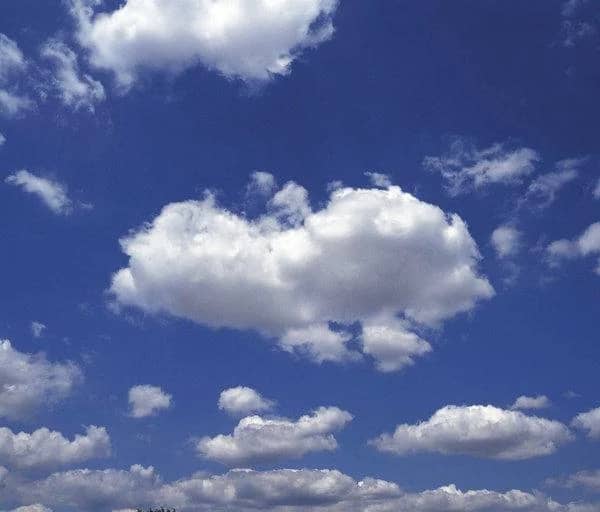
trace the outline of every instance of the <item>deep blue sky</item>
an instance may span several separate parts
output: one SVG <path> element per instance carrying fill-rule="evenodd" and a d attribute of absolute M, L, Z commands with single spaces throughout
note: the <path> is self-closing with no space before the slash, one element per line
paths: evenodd
<path fill-rule="evenodd" d="M 74 39 L 75 24 L 61 1 L 7 0 L 0 3 L 0 31 L 19 44 L 23 54 L 35 62 L 42 42 L 58 34 L 79 54 L 80 66 L 104 84 L 107 98 L 90 110 L 69 108 L 50 97 L 22 116 L 0 118 L 0 131 L 7 139 L 0 152 L 2 178 L 22 169 L 67 185 L 71 200 L 94 204 L 91 210 L 77 208 L 69 215 L 54 215 L 37 197 L 4 183 L 0 186 L 1 250 L 0 336 L 22 352 L 45 352 L 51 361 L 74 360 L 82 369 L 86 379 L 66 400 L 23 419 L 2 421 L 5 427 L 30 432 L 44 425 L 70 438 L 90 424 L 107 426 L 114 447 L 111 460 L 89 460 L 78 466 L 126 468 L 133 464 L 154 465 L 167 481 L 199 471 L 223 472 L 222 465 L 195 456 L 189 438 L 229 433 L 237 422 L 216 408 L 220 391 L 232 386 L 250 386 L 278 402 L 277 413 L 293 419 L 322 405 L 336 405 L 356 417 L 337 437 L 340 449 L 254 467 L 336 468 L 355 478 L 371 476 L 397 482 L 405 489 L 418 491 L 453 483 L 463 489 L 543 489 L 557 499 L 590 498 L 584 491 L 544 487 L 544 479 L 600 467 L 600 445 L 581 434 L 551 455 L 516 461 L 421 453 L 401 457 L 377 452 L 365 442 L 401 423 L 417 424 L 445 405 L 489 404 L 508 409 L 518 395 L 547 395 L 553 404 L 548 410 L 527 412 L 569 423 L 576 414 L 599 406 L 600 346 L 598 342 L 599 292 L 594 255 L 552 267 L 545 261 L 544 249 L 552 240 L 576 238 L 598 218 L 599 201 L 591 195 L 598 178 L 600 103 L 599 39 L 592 34 L 570 48 L 561 43 L 561 1 L 446 1 L 342 0 L 333 16 L 334 34 L 330 40 L 304 52 L 291 66 L 291 73 L 253 87 L 197 64 L 176 75 L 160 71 L 144 72 L 130 91 L 119 90 L 110 71 L 94 68 Z M 364 171 L 383 172 L 404 190 L 464 219 L 483 256 L 479 270 L 494 286 L 497 296 L 425 333 L 434 351 L 398 373 L 380 373 L 370 364 L 318 364 L 283 351 L 254 330 L 214 329 L 186 320 L 126 307 L 120 314 L 108 309 L 111 274 L 129 263 L 118 239 L 155 217 L 169 203 L 198 198 L 210 188 L 223 206 L 240 213 L 245 207 L 245 188 L 252 171 L 271 172 L 281 184 L 291 179 L 308 190 L 314 210 L 327 204 L 327 184 L 336 179 L 351 187 L 370 187 Z M 557 160 L 588 156 L 576 179 L 566 184 L 548 208 L 514 207 L 530 178 L 520 185 L 495 185 L 453 197 L 446 192 L 441 176 L 422 167 L 426 155 L 443 155 L 456 136 L 481 149 L 496 143 L 532 148 L 541 156 L 533 177 L 552 171 Z M 173 396 L 172 406 L 155 417 L 134 420 L 128 415 L 127 390 L 137 384 L 158 385 Z M 515 280 L 506 285 L 507 266 L 497 258 L 489 238 L 495 227 L 514 220 L 523 235 L 521 252 L 510 261 L 521 270 Z M 31 335 L 32 320 L 47 325 L 40 339 Z"/>

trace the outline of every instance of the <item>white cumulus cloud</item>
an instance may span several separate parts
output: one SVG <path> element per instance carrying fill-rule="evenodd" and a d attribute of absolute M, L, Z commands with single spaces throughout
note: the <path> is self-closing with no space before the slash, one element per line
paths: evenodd
<path fill-rule="evenodd" d="M 31 414 L 39 408 L 52 404 L 64 398 L 71 393 L 74 387 L 81 379 L 81 372 L 73 363 L 55 363 L 48 361 L 43 354 L 28 354 L 17 351 L 8 340 L 2 340 L 0 344 L 0 417 L 12 419 L 20 419 Z"/>
<path fill-rule="evenodd" d="M 78 463 L 89 459 L 96 458 L 109 457 L 111 450 L 111 445 L 109 435 L 104 427 L 89 426 L 84 435 L 77 435 L 71 442 L 60 433 L 46 428 L 41 428 L 31 433 L 22 432 L 16 433 L 7 428 L 0 428 L 0 464 L 17 469 L 44 469 Z"/>
<path fill-rule="evenodd" d="M 525 194 L 524 201 L 536 205 L 540 208 L 546 208 L 555 201 L 559 191 L 570 182 L 576 179 L 579 175 L 579 169 L 587 160 L 587 158 L 571 158 L 557 162 L 555 166 L 557 170 L 542 175 L 533 180 L 529 185 Z"/>
<path fill-rule="evenodd" d="M 380 368 L 402 367 L 430 349 L 424 341 L 409 335 L 418 325 L 437 326 L 445 319 L 473 309 L 478 302 L 495 294 L 488 280 L 478 274 L 479 251 L 463 220 L 392 186 L 387 189 L 338 189 L 332 192 L 328 203 L 321 210 L 313 211 L 306 190 L 295 183 L 288 183 L 270 199 L 267 213 L 252 220 L 219 206 L 213 196 L 167 205 L 153 221 L 120 241 L 124 252 L 129 256 L 129 264 L 114 275 L 110 289 L 118 304 L 189 319 L 208 326 L 253 329 L 275 339 L 284 350 L 303 352 L 317 361 L 358 360 L 362 355 L 348 346 L 350 325 L 369 328 L 358 337 L 364 353 L 374 356 Z"/>
<path fill-rule="evenodd" d="M 537 164 L 541 159 L 539 154 L 531 148 L 523 147 L 511 147 L 499 143 L 480 150 L 468 142 L 461 139 L 456 139 L 452 143 L 448 152 L 441 156 L 426 156 L 423 163 L 425 169 L 434 172 L 439 172 L 447 184 L 448 191 L 452 196 L 467 192 L 473 189 L 480 189 L 493 184 L 517 184 L 522 182 L 523 178 L 533 173 Z"/>
<path fill-rule="evenodd" d="M 53 213 L 58 214 L 66 215 L 72 212 L 72 201 L 68 198 L 66 186 L 56 181 L 50 179 L 37 176 L 26 170 L 21 170 L 12 174 L 5 179 L 6 183 L 11 185 L 20 187 L 26 192 L 37 196 Z"/>
<path fill-rule="evenodd" d="M 113 71 L 122 86 L 129 88 L 143 69 L 178 72 L 200 63 L 230 78 L 239 78 L 248 82 L 269 80 L 272 76 L 289 74 L 292 62 L 306 49 L 317 46 L 331 37 L 334 31 L 332 17 L 337 7 L 337 0 L 175 0 L 168 2 L 152 0 L 126 0 L 116 10 L 107 12 L 94 12 L 96 2 L 88 0 L 71 0 L 72 11 L 78 21 L 78 37 L 81 44 L 89 50 L 91 65 Z"/>
<path fill-rule="evenodd" d="M 573 426 L 579 429 L 586 430 L 589 438 L 596 439 L 600 438 L 600 406 L 587 412 L 578 414 L 572 422 Z"/>
<path fill-rule="evenodd" d="M 333 433 L 341 429 L 352 420 L 352 414 L 335 407 L 321 407 L 312 414 L 303 416 L 295 421 L 282 418 L 265 418 L 258 416 L 250 416 L 242 419 L 236 427 L 231 435 L 220 435 L 213 437 L 205 437 L 198 441 L 197 446 L 198 453 L 205 458 L 214 460 L 229 466 L 235 466 L 260 462 L 273 461 L 289 458 L 298 458 L 310 452 L 336 450 L 338 445 Z"/>
<path fill-rule="evenodd" d="M 135 418 L 141 418 L 155 415 L 162 410 L 167 409 L 171 406 L 172 396 L 164 392 L 160 387 L 149 385 L 136 385 L 129 390 L 128 397 L 130 408 L 130 415 Z"/>
<path fill-rule="evenodd" d="M 517 460 L 552 454 L 563 444 L 571 440 L 573 436 L 567 427 L 560 422 L 532 416 L 528 416 L 520 412 L 501 409 L 491 406 L 447 406 L 437 411 L 431 418 L 416 425 L 404 424 L 398 426 L 393 434 L 385 434 L 370 442 L 380 451 L 403 455 L 419 452 L 434 452 L 448 455 L 459 454 L 494 459 Z"/>
<path fill-rule="evenodd" d="M 218 403 L 219 409 L 233 415 L 244 415 L 257 412 L 269 411 L 274 407 L 275 402 L 265 398 L 255 390 L 251 388 L 242 386 L 227 389 L 221 392 Z"/>

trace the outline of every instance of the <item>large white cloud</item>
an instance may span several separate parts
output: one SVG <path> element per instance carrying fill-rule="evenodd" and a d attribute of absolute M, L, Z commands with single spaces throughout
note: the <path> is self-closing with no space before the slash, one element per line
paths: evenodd
<path fill-rule="evenodd" d="M 77 435 L 71 442 L 60 433 L 46 428 L 41 428 L 31 433 L 22 432 L 16 433 L 7 428 L 0 428 L 0 463 L 10 468 L 23 469 L 34 469 L 49 468 L 79 463 L 88 459 L 106 457 L 111 454 L 111 443 L 106 429 L 102 427 L 91 426 L 86 429 L 85 435 Z"/>
<path fill-rule="evenodd" d="M 359 322 L 364 331 L 361 341 L 364 353 L 372 355 L 382 369 L 398 369 L 429 350 L 429 345 L 413 333 L 420 325 L 437 326 L 445 319 L 473 309 L 478 301 L 492 296 L 494 292 L 488 281 L 478 274 L 479 251 L 463 220 L 392 186 L 385 190 L 344 188 L 333 191 L 329 201 L 321 210 L 312 211 L 306 190 L 294 183 L 288 183 L 271 198 L 267 214 L 255 219 L 249 219 L 220 207 L 210 193 L 202 200 L 168 204 L 152 222 L 120 241 L 123 249 L 129 257 L 129 265 L 114 274 L 110 290 L 118 303 L 157 313 L 164 312 L 210 326 L 257 330 L 268 337 L 276 337 L 284 350 L 304 352 L 317 361 L 355 360 L 361 355 L 347 345 L 350 340 L 349 327 Z"/>
<path fill-rule="evenodd" d="M 251 388 L 243 386 L 236 387 L 227 389 L 221 392 L 218 403 L 219 409 L 233 415 L 243 415 L 271 410 L 275 405 L 274 401 L 267 399 L 255 390 Z"/>
<path fill-rule="evenodd" d="M 528 416 L 520 412 L 501 409 L 489 406 L 447 406 L 439 410 L 428 420 L 415 425 L 405 424 L 399 425 L 393 434 L 385 434 L 370 442 L 380 451 L 403 455 L 419 452 L 435 452 L 448 455 L 457 454 L 496 459 L 517 460 L 552 454 L 563 444 L 571 440 L 573 436 L 567 427 L 560 422 L 532 416 Z"/>
<path fill-rule="evenodd" d="M 523 178 L 533 173 L 540 158 L 539 154 L 531 148 L 523 147 L 510 147 L 505 144 L 495 144 L 487 148 L 479 149 L 467 141 L 457 138 L 452 143 L 447 153 L 441 156 L 427 156 L 424 160 L 423 164 L 426 169 L 433 172 L 439 172 L 446 181 L 449 194 L 457 195 L 473 189 L 479 189 L 494 184 L 517 184 L 522 182 Z"/>
<path fill-rule="evenodd" d="M 13 348 L 9 340 L 1 340 L 0 345 L 0 417 L 5 417 L 11 419 L 20 419 L 33 413 L 36 409 L 50 405 L 66 397 L 81 379 L 82 375 L 78 367 L 69 362 L 63 363 L 55 363 L 48 361 L 43 354 L 32 355 L 20 352 Z"/>
<path fill-rule="evenodd" d="M 236 470 L 220 475 L 200 474 L 165 484 L 151 467 L 133 466 L 129 471 L 112 469 L 102 470 L 78 470 L 56 473 L 40 481 L 28 482 L 8 481 L 0 490 L 0 497 L 15 503 L 42 503 L 60 510 L 83 510 L 91 512 L 154 506 L 158 503 L 164 503 L 183 512 L 221 512 L 230 511 L 247 512 L 259 510 L 278 512 L 481 512 L 495 511 L 544 512 L 598 512 L 600 507 L 584 503 L 561 504 L 538 492 L 532 493 L 516 490 L 501 492 L 486 490 L 462 491 L 451 485 L 415 493 L 404 493 L 395 483 L 369 478 L 358 481 L 336 470 L 275 470 L 262 472 L 246 470 Z"/>
<path fill-rule="evenodd" d="M 550 264 L 554 266 L 560 263 L 562 260 L 582 258 L 592 255 L 600 255 L 600 222 L 595 222 L 588 227 L 580 236 L 572 240 L 566 239 L 562 239 L 552 242 L 546 249 Z M 594 272 L 600 276 L 600 258 Z"/>
<path fill-rule="evenodd" d="M 335 450 L 338 445 L 333 433 L 341 429 L 352 420 L 352 414 L 335 407 L 321 407 L 312 414 L 303 416 L 295 421 L 282 418 L 265 418 L 258 416 L 250 416 L 242 419 L 236 427 L 231 435 L 219 435 L 212 438 L 206 437 L 197 442 L 197 451 L 205 458 L 215 460 L 229 466 L 237 466 L 268 461 L 274 461 L 289 458 L 298 458 L 310 452 Z"/>
<path fill-rule="evenodd" d="M 137 385 L 130 388 L 128 395 L 128 399 L 130 407 L 130 415 L 135 418 L 142 418 L 156 415 L 162 410 L 168 409 L 171 405 L 172 396 L 164 391 L 159 387 L 150 385 Z"/>
<path fill-rule="evenodd" d="M 199 63 L 228 77 L 252 81 L 264 81 L 275 75 L 287 74 L 294 59 L 306 48 L 314 47 L 333 36 L 332 18 L 337 6 L 336 0 L 127 0 L 116 10 L 109 12 L 94 12 L 94 0 L 71 0 L 72 10 L 79 23 L 78 37 L 81 44 L 89 49 L 91 65 L 114 71 L 120 84 L 126 87 L 132 85 L 141 69 L 151 69 L 177 72 Z"/>
<path fill-rule="evenodd" d="M 586 412 L 578 414 L 574 419 L 572 423 L 574 427 L 584 430 L 586 430 L 590 438 L 600 439 L 600 407 L 599 407 Z"/>

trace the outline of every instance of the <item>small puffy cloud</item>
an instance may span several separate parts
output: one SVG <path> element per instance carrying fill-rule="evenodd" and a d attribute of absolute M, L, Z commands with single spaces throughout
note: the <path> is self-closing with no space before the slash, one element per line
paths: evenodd
<path fill-rule="evenodd" d="M 217 461 L 228 466 L 235 466 L 268 461 L 275 461 L 288 458 L 299 458 L 310 452 L 335 450 L 338 445 L 333 433 L 341 429 L 352 420 L 352 414 L 335 407 L 321 407 L 312 414 L 301 417 L 295 421 L 282 418 L 265 418 L 258 416 L 250 416 L 242 419 L 236 427 L 231 435 L 219 435 L 213 438 L 205 437 L 198 441 L 197 446 L 198 453 L 205 458 Z"/>
<path fill-rule="evenodd" d="M 272 1 L 221 0 L 209 2 L 202 0 L 180 0 L 176 3 L 147 0 L 126 0 L 115 11 L 95 13 L 94 6 L 97 2 L 86 0 L 71 0 L 72 13 L 78 21 L 78 40 L 89 51 L 90 61 L 95 67 L 113 71 L 120 85 L 124 87 L 132 86 L 141 70 L 162 70 L 176 74 L 199 63 L 229 78 L 238 78 L 248 82 L 263 82 L 274 76 L 289 74 L 293 62 L 304 50 L 317 46 L 331 37 L 334 31 L 332 17 L 337 7 L 337 0 L 284 0 Z"/>
<path fill-rule="evenodd" d="M 41 428 L 31 433 L 20 432 L 15 434 L 9 428 L 0 428 L 0 464 L 17 469 L 45 469 L 73 464 L 94 458 L 108 457 L 111 452 L 111 445 L 109 435 L 104 427 L 89 426 L 86 430 L 85 435 L 77 435 L 71 442 L 60 433 L 46 428 Z"/>
<path fill-rule="evenodd" d="M 511 460 L 518 460 L 552 454 L 563 444 L 571 440 L 573 436 L 567 427 L 560 422 L 532 416 L 528 416 L 520 412 L 501 409 L 491 406 L 478 406 L 447 406 L 437 411 L 430 419 L 415 425 L 403 424 L 398 426 L 393 434 L 385 434 L 370 442 L 380 451 L 402 455 L 421 452 L 433 452 L 448 455 L 467 455 L 484 458 Z"/>
<path fill-rule="evenodd" d="M 533 180 L 529 185 L 525 194 L 524 201 L 536 205 L 540 208 L 545 208 L 554 202 L 559 191 L 570 182 L 576 179 L 579 175 L 579 170 L 582 165 L 587 162 L 587 158 L 573 158 L 562 160 L 556 163 L 556 171 L 547 173 L 540 176 Z"/>
<path fill-rule="evenodd" d="M 270 196 L 276 190 L 276 181 L 274 176 L 270 173 L 262 171 L 257 171 L 251 174 L 250 181 L 247 187 L 247 192 L 250 194 L 257 194 L 265 196 Z"/>
<path fill-rule="evenodd" d="M 492 245 L 496 253 L 499 258 L 505 258 L 515 256 L 519 251 L 521 243 L 522 234 L 516 227 L 509 225 L 502 225 L 493 230 L 490 240 Z"/>
<path fill-rule="evenodd" d="M 130 415 L 135 418 L 142 418 L 155 415 L 162 410 L 167 409 L 171 406 L 171 402 L 172 396 L 164 392 L 160 387 L 148 385 L 136 385 L 129 390 L 128 397 L 130 408 Z"/>
<path fill-rule="evenodd" d="M 9 340 L 2 340 L 0 344 L 0 416 L 14 420 L 23 418 L 31 414 L 39 408 L 55 403 L 69 395 L 82 376 L 80 370 L 73 363 L 55 363 L 48 361 L 43 354 L 30 354 L 22 353 L 13 348 Z"/>
<path fill-rule="evenodd" d="M 551 403 L 547 396 L 543 395 L 539 395 L 534 397 L 526 396 L 523 395 L 518 397 L 510 409 L 529 410 L 535 410 L 542 409 L 550 407 Z"/>
<path fill-rule="evenodd" d="M 440 173 L 447 183 L 448 192 L 452 195 L 458 195 L 474 189 L 480 189 L 493 184 L 517 184 L 522 182 L 523 178 L 535 172 L 536 165 L 541 159 L 538 153 L 532 149 L 525 147 L 517 148 L 509 147 L 505 144 L 495 144 L 487 148 L 480 149 L 459 138 L 453 141 L 448 152 L 441 156 L 426 156 L 423 163 L 426 170 Z"/>
<path fill-rule="evenodd" d="M 579 414 L 573 419 L 572 424 L 573 427 L 587 431 L 588 438 L 596 439 L 600 439 L 600 406 L 587 412 Z"/>
<path fill-rule="evenodd" d="M 0 147 L 2 147 L 6 142 L 6 138 L 1 132 L 0 134 Z"/>
<path fill-rule="evenodd" d="M 62 184 L 56 181 L 40 177 L 33 174 L 26 170 L 20 170 L 9 176 L 4 180 L 7 184 L 20 187 L 26 192 L 37 196 L 53 213 L 61 215 L 66 215 L 72 212 L 72 203 L 68 196 L 66 187 Z"/>
<path fill-rule="evenodd" d="M 573 240 L 563 239 L 552 242 L 547 246 L 546 251 L 550 265 L 555 266 L 565 259 L 576 259 L 586 257 L 590 255 L 600 255 L 600 221 L 590 225 L 580 236 Z M 600 258 L 595 271 L 600 276 Z"/>
<path fill-rule="evenodd" d="M 101 83 L 86 74 L 82 74 L 79 68 L 76 54 L 67 45 L 60 41 L 52 39 L 45 43 L 41 51 L 41 56 L 52 63 L 52 72 L 49 85 L 52 89 L 56 90 L 59 97 L 64 104 L 74 109 L 85 109 L 93 112 L 95 104 L 105 99 L 105 92 Z"/>
<path fill-rule="evenodd" d="M 193 510 L 197 512 L 213 512 L 217 510 L 233 510 L 241 512 L 261 511 L 332 512 L 436 512 L 462 511 L 477 512 L 499 511 L 540 512 L 596 512 L 599 508 L 582 502 L 561 504 L 539 492 L 532 493 L 519 490 L 501 492 L 485 489 L 463 491 L 452 485 L 411 493 L 404 492 L 393 482 L 370 478 L 358 481 L 337 470 L 293 469 L 280 469 L 268 471 L 233 470 L 221 475 L 200 473 L 171 482 L 165 482 L 150 468 L 135 465 L 127 471 L 115 469 L 95 470 L 84 469 L 55 473 L 41 480 L 30 482 L 11 481 L 5 488 L 22 503 L 45 503 L 59 510 L 68 509 L 102 512 L 134 509 L 141 506 L 149 507 L 157 503 L 165 503 L 180 510 Z"/>
<path fill-rule="evenodd" d="M 372 185 L 377 187 L 386 188 L 390 187 L 392 184 L 390 177 L 386 174 L 375 172 L 365 172 L 365 176 L 367 176 L 371 182 Z"/>
<path fill-rule="evenodd" d="M 43 332 L 47 329 L 46 325 L 38 321 L 33 321 L 30 326 L 32 334 L 35 338 L 40 338 L 43 334 Z"/>
<path fill-rule="evenodd" d="M 583 488 L 589 491 L 596 492 L 600 492 L 600 470 L 583 470 L 566 477 L 557 479 L 553 478 L 546 481 L 547 485 L 552 485 L 570 488 Z"/>
<path fill-rule="evenodd" d="M 431 345 L 416 334 L 410 331 L 403 322 L 396 320 L 377 321 L 377 320 L 364 323 L 362 336 L 364 353 L 374 358 L 377 368 L 383 372 L 399 371 L 405 367 L 413 365 L 416 357 L 421 357 L 432 351 Z"/>
<path fill-rule="evenodd" d="M 338 189 L 332 192 L 328 203 L 319 211 L 312 210 L 306 189 L 291 181 L 275 193 L 269 202 L 266 213 L 253 220 L 220 207 L 210 193 L 201 200 L 168 204 L 152 222 L 121 240 L 122 249 L 129 257 L 128 266 L 114 274 L 110 290 L 119 305 L 137 307 L 150 313 L 166 313 L 210 326 L 255 330 L 276 341 L 282 349 L 306 354 L 315 361 L 357 361 L 363 357 L 349 342 L 356 336 L 356 347 L 375 358 L 380 369 L 400 368 L 430 350 L 426 342 L 411 334 L 421 325 L 436 327 L 446 319 L 473 309 L 479 301 L 493 297 L 494 289 L 478 271 L 479 251 L 461 218 L 422 201 L 394 186 L 384 189 Z"/>
<path fill-rule="evenodd" d="M 248 387 L 239 386 L 224 390 L 220 395 L 218 403 L 219 409 L 233 415 L 246 415 L 251 413 L 269 411 L 274 407 L 275 402 L 265 398 L 255 390 Z"/>
<path fill-rule="evenodd" d="M 600 178 L 598 178 L 598 180 L 593 191 L 593 197 L 596 199 L 600 199 Z"/>

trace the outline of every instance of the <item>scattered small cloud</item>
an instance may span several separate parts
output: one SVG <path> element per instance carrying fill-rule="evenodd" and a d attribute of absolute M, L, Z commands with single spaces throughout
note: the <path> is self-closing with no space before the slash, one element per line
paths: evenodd
<path fill-rule="evenodd" d="M 46 325 L 38 321 L 33 321 L 31 324 L 31 331 L 34 338 L 38 338 L 42 337 L 43 334 L 47 327 Z"/>
<path fill-rule="evenodd" d="M 594 439 L 600 439 L 600 406 L 587 412 L 578 414 L 572 421 L 572 426 L 575 428 L 586 431 L 589 438 Z"/>
<path fill-rule="evenodd" d="M 562 261 L 583 258 L 592 255 L 600 255 L 600 222 L 595 222 L 588 227 L 580 236 L 572 240 L 566 239 L 560 239 L 549 244 L 546 249 L 547 260 L 551 267 L 557 267 Z M 594 272 L 600 276 L 600 258 Z"/>
<path fill-rule="evenodd" d="M 423 162 L 424 168 L 429 171 L 440 173 L 446 183 L 448 193 L 453 196 L 484 188 L 494 184 L 514 185 L 522 182 L 525 177 L 532 174 L 541 158 L 535 150 L 527 147 L 518 147 L 503 143 L 494 144 L 486 148 L 478 148 L 468 141 L 461 138 L 455 138 L 451 144 L 446 154 L 439 156 L 426 156 Z"/>
<path fill-rule="evenodd" d="M 516 410 L 536 410 L 543 409 L 547 408 L 551 406 L 551 402 L 546 395 L 530 396 L 523 396 L 525 395 L 518 397 L 514 403 L 511 407 L 511 409 Z"/>
<path fill-rule="evenodd" d="M 58 215 L 69 215 L 73 210 L 73 205 L 71 200 L 68 196 L 66 186 L 54 180 L 37 176 L 26 170 L 21 170 L 12 174 L 5 179 L 5 183 L 22 188 L 26 192 L 36 196 L 54 213 Z"/>
<path fill-rule="evenodd" d="M 169 408 L 171 405 L 172 396 L 164 392 L 160 387 L 148 385 L 136 385 L 129 390 L 128 397 L 130 408 L 130 415 L 134 418 L 143 418 L 156 415 L 161 411 Z"/>
<path fill-rule="evenodd" d="M 385 174 L 377 172 L 372 172 L 368 171 L 364 173 L 369 179 L 372 185 L 378 187 L 383 188 L 387 188 L 391 186 L 392 182 L 389 176 Z"/>
<path fill-rule="evenodd" d="M 63 42 L 55 39 L 51 39 L 45 43 L 41 50 L 41 57 L 50 62 L 52 67 L 49 80 L 49 87 L 56 92 L 63 104 L 75 110 L 84 109 L 94 113 L 95 104 L 105 99 L 105 91 L 103 85 L 89 75 L 80 71 L 76 54 Z"/>
<path fill-rule="evenodd" d="M 549 206 L 555 201 L 559 191 L 570 182 L 574 180 L 579 176 L 581 166 L 585 164 L 588 160 L 587 158 L 572 158 L 559 161 L 555 164 L 556 171 L 547 173 L 539 176 L 530 183 L 523 199 L 526 204 L 531 204 L 543 209 Z"/>
<path fill-rule="evenodd" d="M 490 240 L 498 258 L 509 258 L 517 255 L 521 247 L 522 234 L 518 229 L 511 225 L 501 225 L 495 229 L 492 233 Z"/>

